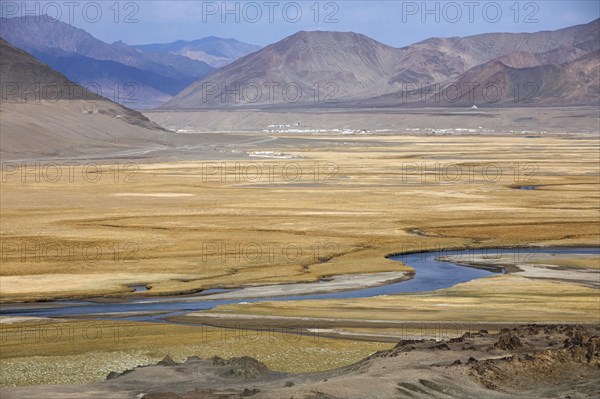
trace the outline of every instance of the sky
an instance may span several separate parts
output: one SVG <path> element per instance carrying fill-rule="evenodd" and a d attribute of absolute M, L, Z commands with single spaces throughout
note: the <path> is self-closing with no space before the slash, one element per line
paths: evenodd
<path fill-rule="evenodd" d="M 502 0 L 496 1 L 355 1 L 351 0 L 333 1 L 260 1 L 202 1 L 186 0 L 164 1 L 118 1 L 114 0 L 78 1 L 16 1 L 0 0 L 0 15 L 4 17 L 19 17 L 31 14 L 47 14 L 50 18 L 70 23 L 109 43 L 121 40 L 129 44 L 163 43 L 178 40 L 192 40 L 210 36 L 234 38 L 244 42 L 265 46 L 301 30 L 351 31 L 361 33 L 388 45 L 400 47 L 433 37 L 463 36 L 489 32 L 532 32 L 557 29 L 589 22 L 600 17 L 600 0 L 531 1 Z"/>

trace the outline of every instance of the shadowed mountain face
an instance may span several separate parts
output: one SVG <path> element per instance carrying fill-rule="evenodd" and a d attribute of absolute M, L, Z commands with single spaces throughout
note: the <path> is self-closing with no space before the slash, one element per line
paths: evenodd
<path fill-rule="evenodd" d="M 154 52 L 145 52 L 122 43 L 107 44 L 95 38 L 86 32 L 71 25 L 42 16 L 37 17 L 1 19 L 0 35 L 10 43 L 33 54 L 39 59 L 65 75 L 70 79 L 88 87 L 95 87 L 94 91 L 98 91 L 99 86 L 102 95 L 134 107 L 145 108 L 158 105 L 176 94 L 191 83 L 213 71 L 212 67 L 205 63 L 175 54 Z"/>
<path fill-rule="evenodd" d="M 531 33 L 493 33 L 460 38 L 432 38 L 401 49 L 387 46 L 360 34 L 336 32 L 300 32 L 245 57 L 192 84 L 163 106 L 168 109 L 184 109 L 247 106 L 320 106 L 327 104 L 362 106 L 384 106 L 417 105 L 427 101 L 431 105 L 465 105 L 463 98 L 468 92 L 460 93 L 448 100 L 428 101 L 430 96 L 453 83 L 463 85 L 466 79 L 476 78 L 487 79 L 491 72 L 483 72 L 494 65 L 489 62 L 496 61 L 515 70 L 507 81 L 540 85 L 536 91 L 535 104 L 579 104 L 594 103 L 598 93 L 594 88 L 595 77 L 583 76 L 595 71 L 593 64 L 599 60 L 593 56 L 583 68 L 572 66 L 557 67 L 576 60 L 599 49 L 600 19 L 590 23 L 554 31 Z M 407 99 L 405 93 L 416 89 L 425 93 L 417 99 Z M 503 93 L 496 101 L 483 101 L 489 105 L 497 105 L 510 101 Z M 557 78 L 562 79 L 550 89 L 544 82 Z M 553 66 L 536 71 L 518 70 L 548 65 Z M 544 76 L 529 81 L 538 71 Z M 574 83 L 578 88 L 574 93 L 568 93 Z M 573 76 L 573 70 L 578 70 L 578 77 Z"/>
<path fill-rule="evenodd" d="M 0 38 L 0 48 L 2 56 L 0 59 L 0 76 L 2 83 L 2 103 L 9 102 L 27 102 L 27 100 L 34 101 L 40 98 L 42 91 L 53 89 L 53 94 L 57 93 L 60 86 L 72 84 L 65 76 L 55 71 L 48 66 L 41 63 L 29 54 L 11 45 L 4 40 Z M 84 89 L 80 86 L 73 84 L 73 100 L 83 99 L 88 96 L 94 98 L 92 94 Z M 47 89 L 41 88 L 46 85 Z"/>
<path fill-rule="evenodd" d="M 176 54 L 204 62 L 215 68 L 219 68 L 227 65 L 238 59 L 256 51 L 260 50 L 260 46 L 245 43 L 232 39 L 227 39 L 213 36 L 193 41 L 187 41 L 181 40 L 169 43 L 157 44 L 137 45 L 131 46 L 143 51 L 161 53 Z"/>
<path fill-rule="evenodd" d="M 95 104 L 102 104 L 119 111 L 126 120 L 137 125 L 152 128 L 159 128 L 140 113 L 117 104 L 69 80 L 66 76 L 37 60 L 30 54 L 13 46 L 0 37 L 0 51 L 2 55 L 0 62 L 0 77 L 3 82 L 1 96 L 2 104 L 42 103 L 40 102 L 55 103 L 62 101 L 77 102 L 75 101 L 84 101 Z"/>
<path fill-rule="evenodd" d="M 125 107 L 98 95 L 71 81 L 67 77 L 35 59 L 29 54 L 0 39 L 0 53 L 1 107 L 0 130 L 2 146 L 0 152 L 3 160 L 26 159 L 30 157 L 63 157 L 82 156 L 154 145 L 164 145 L 167 132 L 138 112 Z"/>

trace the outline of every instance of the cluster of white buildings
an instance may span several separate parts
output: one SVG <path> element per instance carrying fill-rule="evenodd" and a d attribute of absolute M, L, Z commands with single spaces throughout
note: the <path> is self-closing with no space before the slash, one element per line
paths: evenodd
<path fill-rule="evenodd" d="M 291 124 L 272 124 L 267 126 L 267 129 L 263 130 L 263 132 L 270 133 L 325 133 L 348 134 L 365 134 L 370 132 L 365 129 L 354 129 L 324 128 L 304 127 L 300 127 L 301 123 Z M 375 132 L 389 131 L 387 130 L 379 130 Z"/>

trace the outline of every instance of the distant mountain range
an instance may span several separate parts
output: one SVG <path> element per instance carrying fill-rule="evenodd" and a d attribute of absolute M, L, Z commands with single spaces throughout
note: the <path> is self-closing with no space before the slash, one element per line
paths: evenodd
<path fill-rule="evenodd" d="M 3 38 L 14 45 L 27 51 L 76 82 L 83 84 L 97 83 L 105 96 L 133 108 L 189 109 L 253 107 L 369 107 L 476 106 L 480 107 L 599 104 L 600 94 L 599 78 L 600 20 L 559 30 L 530 33 L 489 33 L 466 37 L 432 38 L 401 48 L 390 47 L 361 34 L 349 32 L 302 31 L 263 48 L 234 40 L 209 37 L 201 40 L 130 46 L 121 42 L 107 44 L 68 24 L 32 17 L 3 19 L 0 32 Z M 87 86 L 91 90 L 98 86 Z"/>
<path fill-rule="evenodd" d="M 10 43 L 32 54 L 38 59 L 64 74 L 70 79 L 87 87 L 107 97 L 130 107 L 141 108 L 151 108 L 163 103 L 192 83 L 212 72 L 214 68 L 202 60 L 199 49 L 203 47 L 206 60 L 213 57 L 210 61 L 215 64 L 231 62 L 239 56 L 259 48 L 229 39 L 208 38 L 189 43 L 188 50 L 180 49 L 182 53 L 188 52 L 192 57 L 180 55 L 175 51 L 152 51 L 152 47 L 161 45 L 149 45 L 148 49 L 143 49 L 120 42 L 109 44 L 95 38 L 83 30 L 62 22 L 44 18 L 29 17 L 25 18 L 0 19 L 0 36 Z"/>
<path fill-rule="evenodd" d="M 260 46 L 245 43 L 232 39 L 226 39 L 212 36 L 206 38 L 190 41 L 179 40 L 171 43 L 139 45 L 132 46 L 143 51 L 174 54 L 184 56 L 196 60 L 202 61 L 215 68 L 220 68 L 227 65 L 240 58 L 261 49 Z"/>
<path fill-rule="evenodd" d="M 461 38 L 433 38 L 402 48 L 390 47 L 360 34 L 336 32 L 300 32 L 242 58 L 194 83 L 160 108 L 167 109 L 181 109 L 241 107 L 355 106 L 359 107 L 438 106 L 501 106 L 599 104 L 600 92 L 598 84 L 600 37 L 600 19 L 590 23 L 558 30 L 533 33 L 491 33 Z"/>
<path fill-rule="evenodd" d="M 1 94 L 0 140 L 3 144 L 0 148 L 0 156 L 3 160 L 20 159 L 28 157 L 42 157 L 82 156 L 99 153 L 115 152 L 153 146 L 162 146 L 172 142 L 172 134 L 149 120 L 139 112 L 125 107 L 98 95 L 71 81 L 65 76 L 42 63 L 26 52 L 0 39 L 0 81 L 2 81 Z"/>

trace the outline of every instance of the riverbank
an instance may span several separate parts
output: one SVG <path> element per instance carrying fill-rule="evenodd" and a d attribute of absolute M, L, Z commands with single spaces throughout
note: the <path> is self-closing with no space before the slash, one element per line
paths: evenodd
<path fill-rule="evenodd" d="M 470 281 L 450 288 L 426 293 L 415 293 L 340 300 L 314 300 L 302 301 L 302 307 L 295 301 L 275 301 L 246 304 L 234 304 L 219 306 L 211 310 L 210 313 L 219 313 L 232 318 L 236 315 L 252 315 L 256 317 L 271 316 L 315 318 L 331 318 L 333 314 L 338 319 L 450 322 L 472 322 L 501 321 L 517 323 L 542 322 L 588 322 L 592 319 L 600 323 L 598 289 L 565 282 L 520 277 L 509 274 Z"/>
<path fill-rule="evenodd" d="M 464 265 L 470 267 L 495 268 L 505 270 L 517 276 L 538 279 L 545 279 L 557 281 L 571 282 L 594 288 L 600 288 L 600 255 L 568 254 L 552 254 L 545 256 L 539 252 L 536 256 L 527 255 L 520 259 L 516 259 L 514 255 L 506 255 L 492 256 L 478 255 L 472 256 L 470 260 L 465 260 L 465 256 L 453 255 L 441 257 L 440 260 Z"/>

